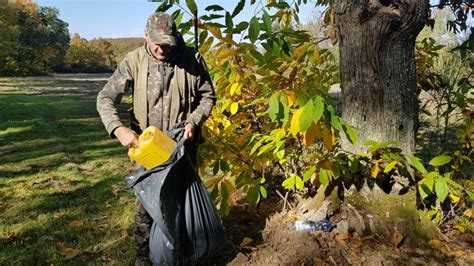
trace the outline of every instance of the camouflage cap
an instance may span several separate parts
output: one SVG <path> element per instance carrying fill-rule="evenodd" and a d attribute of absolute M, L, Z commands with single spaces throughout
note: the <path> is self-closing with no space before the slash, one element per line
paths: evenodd
<path fill-rule="evenodd" d="M 177 31 L 175 23 L 171 15 L 161 12 L 156 12 L 148 18 L 146 27 L 146 31 L 152 42 L 160 44 L 166 44 L 172 46 L 177 45 Z"/>

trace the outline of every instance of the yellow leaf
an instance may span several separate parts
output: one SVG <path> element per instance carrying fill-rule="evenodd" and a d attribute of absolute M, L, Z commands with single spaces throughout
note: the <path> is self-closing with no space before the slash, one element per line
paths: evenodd
<path fill-rule="evenodd" d="M 295 138 L 300 131 L 300 118 L 303 111 L 303 108 L 300 108 L 293 114 L 291 122 L 290 131 Z"/>
<path fill-rule="evenodd" d="M 229 192 L 235 192 L 236 190 L 235 186 L 234 186 L 230 180 L 226 179 L 224 179 L 223 182 L 227 188 L 228 188 Z"/>
<path fill-rule="evenodd" d="M 296 101 L 296 96 L 294 92 L 290 92 L 286 93 L 286 94 L 288 102 L 288 107 L 292 107 L 293 105 Z"/>
<path fill-rule="evenodd" d="M 70 228 L 71 227 L 76 228 L 81 227 L 85 225 L 85 222 L 82 220 L 76 220 L 69 223 Z"/>
<path fill-rule="evenodd" d="M 222 37 L 222 35 L 219 27 L 212 26 L 208 25 L 206 25 L 208 29 L 213 35 L 219 39 L 223 38 Z"/>
<path fill-rule="evenodd" d="M 452 202 L 452 203 L 456 203 L 459 202 L 460 198 L 459 196 L 452 193 L 450 193 L 449 196 Z"/>
<path fill-rule="evenodd" d="M 332 135 L 331 128 L 324 126 L 323 129 L 322 135 L 323 139 L 323 143 L 325 147 L 327 150 L 331 150 L 333 148 L 334 144 Z"/>
<path fill-rule="evenodd" d="M 246 237 L 244 237 L 244 238 L 240 244 L 240 247 L 244 247 L 249 245 L 249 244 L 253 242 L 253 239 Z"/>
<path fill-rule="evenodd" d="M 227 60 L 229 59 L 228 57 L 241 54 L 241 51 L 232 49 L 223 49 L 216 53 L 216 58 L 221 59 Z"/>
<path fill-rule="evenodd" d="M 239 84 L 240 83 L 233 83 L 230 87 L 230 95 L 232 96 L 235 92 Z"/>
<path fill-rule="evenodd" d="M 304 56 L 310 45 L 313 45 L 309 43 L 307 43 L 298 47 L 293 50 L 293 56 L 297 58 Z"/>
<path fill-rule="evenodd" d="M 314 59 L 317 64 L 320 64 L 321 63 L 320 58 L 320 53 L 319 49 L 315 49 L 313 53 L 314 53 Z"/>
<path fill-rule="evenodd" d="M 282 129 L 280 129 L 277 135 L 278 138 L 284 137 L 286 135 L 286 131 L 283 127 Z"/>
<path fill-rule="evenodd" d="M 214 186 L 219 183 L 220 179 L 221 181 L 221 176 L 216 177 L 207 179 L 203 182 L 206 188 L 208 188 Z"/>
<path fill-rule="evenodd" d="M 234 115 L 237 113 L 239 106 L 237 102 L 233 102 L 231 105 L 230 110 L 231 114 Z"/>
<path fill-rule="evenodd" d="M 379 162 L 381 161 L 377 160 L 373 166 L 371 170 L 371 175 L 374 179 L 375 178 L 377 177 L 380 170 L 379 166 Z"/>
<path fill-rule="evenodd" d="M 474 209 L 472 208 L 471 208 L 467 210 L 462 214 L 470 218 L 472 218 L 474 213 Z"/>

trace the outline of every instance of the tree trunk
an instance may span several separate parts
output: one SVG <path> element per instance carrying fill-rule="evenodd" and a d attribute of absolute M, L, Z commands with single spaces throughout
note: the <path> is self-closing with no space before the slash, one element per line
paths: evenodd
<path fill-rule="evenodd" d="M 354 146 L 344 139 L 343 148 L 350 151 L 357 152 L 363 150 L 362 142 L 366 140 L 384 141 L 398 141 L 402 149 L 408 153 L 415 151 L 415 137 L 418 120 L 418 103 L 416 89 L 416 73 L 414 57 L 414 47 L 416 37 L 423 27 L 428 15 L 429 0 L 335 0 L 335 17 L 339 33 L 340 65 L 343 118 L 349 123 L 357 128 L 360 139 L 359 143 Z"/>

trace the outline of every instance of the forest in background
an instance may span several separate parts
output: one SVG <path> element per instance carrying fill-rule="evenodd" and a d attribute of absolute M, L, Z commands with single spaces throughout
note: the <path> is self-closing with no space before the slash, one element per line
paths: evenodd
<path fill-rule="evenodd" d="M 30 0 L 0 0 L 0 76 L 13 76 L 42 75 L 53 72 L 65 73 L 87 73 L 112 72 L 123 58 L 127 52 L 143 44 L 143 38 L 125 38 L 111 39 L 99 38 L 88 41 L 77 33 L 71 37 L 68 30 L 68 23 L 59 19 L 59 12 L 56 8 L 40 6 Z"/>

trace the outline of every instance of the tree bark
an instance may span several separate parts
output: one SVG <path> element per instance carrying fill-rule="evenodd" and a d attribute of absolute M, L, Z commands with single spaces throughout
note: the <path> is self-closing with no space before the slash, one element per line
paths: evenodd
<path fill-rule="evenodd" d="M 418 103 L 416 89 L 416 73 L 414 55 L 415 38 L 423 27 L 428 15 L 429 0 L 335 0 L 335 18 L 338 29 L 338 37 L 340 53 L 340 65 L 343 118 L 349 123 L 357 128 L 360 139 L 359 143 L 355 146 L 343 139 L 343 149 L 355 152 L 365 150 L 361 143 L 366 140 L 384 141 L 398 141 L 404 152 L 410 153 L 415 151 L 415 137 L 418 120 Z"/>

